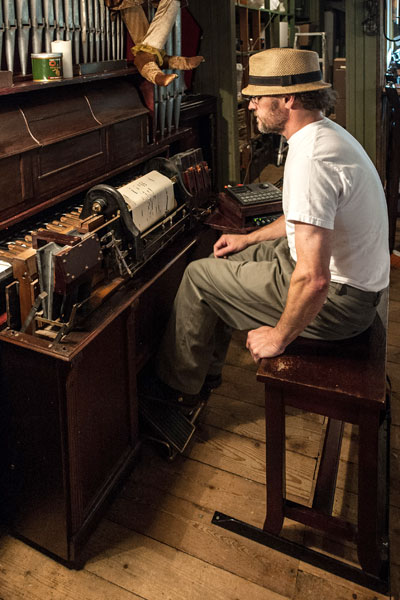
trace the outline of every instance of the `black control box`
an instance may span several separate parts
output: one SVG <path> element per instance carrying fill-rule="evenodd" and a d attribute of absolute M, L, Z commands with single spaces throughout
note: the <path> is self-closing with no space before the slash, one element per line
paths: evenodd
<path fill-rule="evenodd" d="M 225 191 L 242 204 L 242 205 L 247 206 L 254 204 L 259 204 L 269 202 L 282 201 L 282 192 L 277 187 L 270 183 L 254 183 L 252 184 L 245 184 L 225 188 Z"/>

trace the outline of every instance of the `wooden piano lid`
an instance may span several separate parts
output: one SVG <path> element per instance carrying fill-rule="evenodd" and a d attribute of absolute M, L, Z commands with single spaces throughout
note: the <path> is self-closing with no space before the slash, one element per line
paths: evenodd
<path fill-rule="evenodd" d="M 106 95 L 104 92 L 104 86 L 102 82 L 97 82 L 85 87 L 85 95 L 89 103 L 95 118 L 103 124 L 107 124 L 112 123 L 136 116 L 148 114 L 149 110 L 143 105 L 136 88 L 131 81 L 115 80 Z"/>
<path fill-rule="evenodd" d="M 39 146 L 38 142 L 34 139 L 30 133 L 24 118 L 15 103 L 16 102 L 3 102 L 0 111 L 0 158 L 11 156 L 35 148 Z"/>
<path fill-rule="evenodd" d="M 20 107 L 26 119 L 31 132 L 41 145 L 46 145 L 53 142 L 69 138 L 86 131 L 97 129 L 100 125 L 93 115 L 81 87 L 70 88 L 66 87 L 39 91 L 31 95 L 24 95 L 20 100 Z"/>

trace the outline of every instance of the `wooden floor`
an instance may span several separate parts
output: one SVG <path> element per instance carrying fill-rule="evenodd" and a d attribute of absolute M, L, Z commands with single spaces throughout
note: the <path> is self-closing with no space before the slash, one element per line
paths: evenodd
<path fill-rule="evenodd" d="M 224 384 L 211 397 L 198 434 L 185 455 L 169 463 L 151 446 L 145 445 L 141 460 L 88 543 L 85 568 L 80 571 L 69 570 L 10 536 L 4 535 L 0 538 L 0 600 L 131 600 L 137 598 L 149 600 L 361 600 L 377 600 L 386 597 L 211 525 L 211 519 L 215 509 L 262 527 L 265 507 L 263 386 L 255 381 L 255 367 L 244 347 L 244 337 L 238 334 L 234 337 L 224 372 Z M 391 475 L 390 516 L 392 573 L 392 599 L 400 597 L 400 258 L 397 267 L 393 266 L 390 292 L 389 355 L 388 371 L 392 384 Z M 293 413 L 287 414 L 288 496 L 310 504 L 325 424 L 319 417 Z M 334 511 L 354 521 L 356 513 L 356 485 L 355 470 L 357 430 L 349 427 L 344 440 Z M 293 539 L 304 540 L 311 546 L 324 549 L 348 560 L 354 560 L 354 547 L 339 545 L 291 522 L 286 522 L 285 533 Z"/>

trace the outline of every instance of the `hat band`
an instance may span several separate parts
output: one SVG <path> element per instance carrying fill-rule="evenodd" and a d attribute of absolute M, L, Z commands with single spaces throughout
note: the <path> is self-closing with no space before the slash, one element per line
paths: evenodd
<path fill-rule="evenodd" d="M 250 75 L 248 80 L 249 85 L 274 86 L 280 86 L 284 87 L 294 85 L 305 83 L 313 82 L 322 80 L 321 70 L 301 74 L 297 74 L 281 76 L 273 77 L 275 76 L 260 76 Z"/>

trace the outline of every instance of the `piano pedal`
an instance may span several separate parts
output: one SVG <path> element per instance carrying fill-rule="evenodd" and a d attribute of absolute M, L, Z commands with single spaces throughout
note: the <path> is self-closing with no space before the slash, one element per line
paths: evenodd
<path fill-rule="evenodd" d="M 183 453 L 191 440 L 196 429 L 196 424 L 201 413 L 206 403 L 206 399 L 200 399 L 199 404 L 185 414 L 181 410 L 156 401 L 148 398 L 139 397 L 139 408 L 140 414 L 156 435 L 148 435 L 147 439 L 160 443 L 168 452 L 168 457 L 171 461 L 176 456 L 177 452 Z"/>

